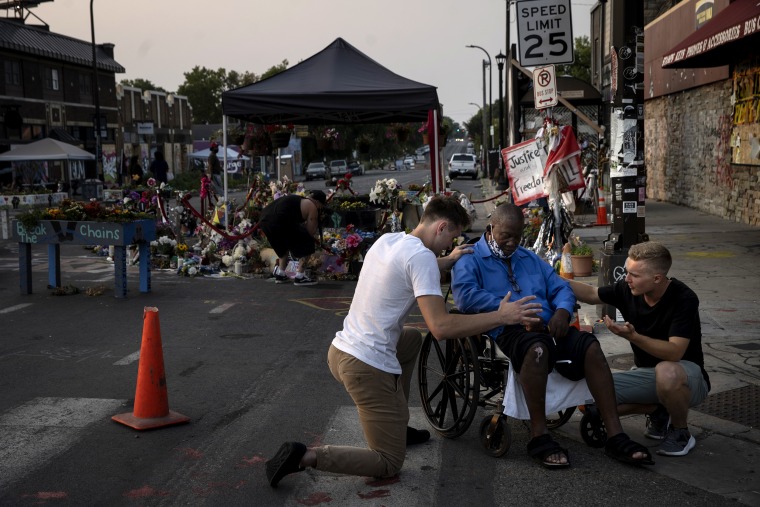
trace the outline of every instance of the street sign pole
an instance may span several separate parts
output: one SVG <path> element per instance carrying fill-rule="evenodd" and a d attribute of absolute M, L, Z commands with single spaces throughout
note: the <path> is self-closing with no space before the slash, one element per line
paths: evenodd
<path fill-rule="evenodd" d="M 645 230 L 645 213 L 646 178 L 644 132 L 644 10 L 642 2 L 627 0 L 623 2 L 621 25 L 627 27 L 625 31 L 616 31 L 611 42 L 611 98 L 609 124 L 609 148 L 610 188 L 612 219 L 611 231 L 602 247 L 598 285 L 602 286 L 617 282 L 624 274 L 624 266 L 629 247 L 649 240 Z M 597 315 L 614 315 L 614 308 L 602 305 L 597 307 Z"/>

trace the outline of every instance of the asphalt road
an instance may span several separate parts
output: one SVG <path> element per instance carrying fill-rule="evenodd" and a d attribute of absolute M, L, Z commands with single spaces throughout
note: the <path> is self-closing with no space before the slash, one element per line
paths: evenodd
<path fill-rule="evenodd" d="M 33 295 L 19 295 L 16 243 L 0 242 L 0 505 L 329 505 L 333 506 L 488 505 L 736 505 L 732 501 L 651 471 L 618 464 L 580 441 L 577 416 L 557 432 L 557 439 L 570 450 L 573 468 L 559 472 L 544 470 L 530 460 L 525 451 L 528 433 L 520 421 L 511 421 L 513 443 L 506 457 L 492 459 L 480 449 L 477 427 L 485 413 L 480 413 L 466 435 L 451 441 L 435 435 L 430 442 L 409 450 L 403 471 L 397 478 L 381 481 L 309 471 L 286 478 L 278 489 L 268 487 L 263 465 L 284 440 L 299 440 L 309 445 L 328 444 L 364 445 L 353 404 L 325 367 L 327 348 L 347 311 L 355 283 L 329 280 L 312 287 L 281 286 L 260 278 L 181 278 L 168 271 L 153 271 L 152 293 L 138 293 L 137 268 L 130 268 L 128 298 L 113 298 L 111 263 L 78 246 L 62 246 L 63 283 L 80 287 L 82 294 L 55 297 L 47 288 L 46 252 L 34 248 Z M 189 417 L 188 423 L 139 433 L 111 420 L 111 416 L 133 410 L 145 306 L 158 308 L 170 409 Z M 417 394 L 413 391 L 411 410 L 413 426 L 427 427 Z M 85 288 L 105 286 L 101 296 L 85 296 Z M 371 185 L 382 173 L 360 176 L 357 181 Z M 479 182 L 458 181 L 453 186 L 462 190 Z M 423 324 L 420 315 L 414 311 L 409 322 Z M 392 173 L 401 178 L 419 171 Z"/>

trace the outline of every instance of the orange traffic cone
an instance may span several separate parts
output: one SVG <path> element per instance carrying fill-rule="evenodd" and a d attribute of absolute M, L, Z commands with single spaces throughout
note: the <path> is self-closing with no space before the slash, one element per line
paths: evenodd
<path fill-rule="evenodd" d="M 597 225 L 608 225 L 607 216 L 607 212 L 603 187 L 598 187 L 599 194 L 597 212 Z"/>
<path fill-rule="evenodd" d="M 158 309 L 154 307 L 144 307 L 144 322 L 139 362 L 137 383 L 133 413 L 126 413 L 112 416 L 112 420 L 123 424 L 137 430 L 150 429 L 187 422 L 191 419 L 168 409 L 168 398 L 163 359 Z"/>

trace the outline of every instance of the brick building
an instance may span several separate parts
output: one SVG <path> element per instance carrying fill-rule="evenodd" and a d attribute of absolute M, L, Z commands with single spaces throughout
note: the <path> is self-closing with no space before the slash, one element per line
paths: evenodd
<path fill-rule="evenodd" d="M 146 170 L 156 149 L 163 150 L 171 169 L 176 173 L 187 168 L 187 154 L 192 148 L 191 109 L 186 97 L 116 85 L 116 74 L 126 71 L 115 59 L 113 43 L 96 44 L 97 98 L 93 92 L 93 43 L 51 32 L 48 25 L 27 25 L 28 14 L 20 8 L 18 17 L 0 18 L 0 67 L 4 71 L 0 83 L 0 153 L 13 147 L 49 137 L 74 144 L 96 154 L 95 123 L 96 102 L 101 116 L 101 163 L 67 164 L 63 162 L 49 162 L 43 165 L 40 181 L 26 182 L 37 184 L 71 183 L 98 177 L 110 186 L 119 186 L 126 161 L 134 154 L 139 156 Z M 7 167 L 0 167 L 0 184 L 9 185 L 14 173 Z M 14 9 L 13 2 L 8 2 L 7 10 Z"/>
<path fill-rule="evenodd" d="M 642 154 L 646 171 L 646 199 L 662 200 L 695 208 L 731 221 L 760 225 L 760 7 L 754 0 L 646 0 L 643 4 L 643 54 L 636 54 L 638 67 L 643 76 L 638 83 L 629 82 L 621 72 L 626 56 L 621 54 L 621 34 L 629 30 L 624 21 L 626 10 L 637 4 L 631 0 L 599 1 L 591 10 L 592 82 L 608 105 L 614 99 L 616 89 L 635 84 L 637 93 L 643 93 L 644 141 Z M 677 62 L 663 62 L 669 52 L 690 39 L 696 40 L 680 56 L 692 55 Z M 726 25 L 722 32 L 710 33 L 719 24 Z"/>

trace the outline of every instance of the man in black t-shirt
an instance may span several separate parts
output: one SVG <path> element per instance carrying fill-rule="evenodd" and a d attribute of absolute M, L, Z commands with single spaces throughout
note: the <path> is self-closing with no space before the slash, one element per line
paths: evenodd
<path fill-rule="evenodd" d="M 635 413 L 647 414 L 645 437 L 662 440 L 657 454 L 668 456 L 685 456 L 695 445 L 695 440 L 688 430 L 687 417 L 689 408 L 703 402 L 710 389 L 709 378 L 704 368 L 698 298 L 690 288 L 676 279 L 666 277 L 673 261 L 669 252 L 661 243 L 645 242 L 630 247 L 625 267 L 627 272 L 625 278 L 610 286 L 597 288 L 574 280 L 570 282 L 577 299 L 589 304 L 606 304 L 617 307 L 625 322 L 617 322 L 608 316 L 603 317 L 609 331 L 630 341 L 634 356 L 635 370 L 613 373 L 619 414 L 623 415 Z"/>
<path fill-rule="evenodd" d="M 263 209 L 258 224 L 277 255 L 278 260 L 273 272 L 273 276 L 277 284 L 290 282 L 290 277 L 285 273 L 290 255 L 299 261 L 296 275 L 293 281 L 296 286 L 316 285 L 317 281 L 305 275 L 305 264 L 308 256 L 314 253 L 316 248 L 316 235 L 321 230 L 319 226 L 320 212 L 327 204 L 326 195 L 320 190 L 313 190 L 308 197 L 292 194 L 287 195 L 277 198 Z"/>

